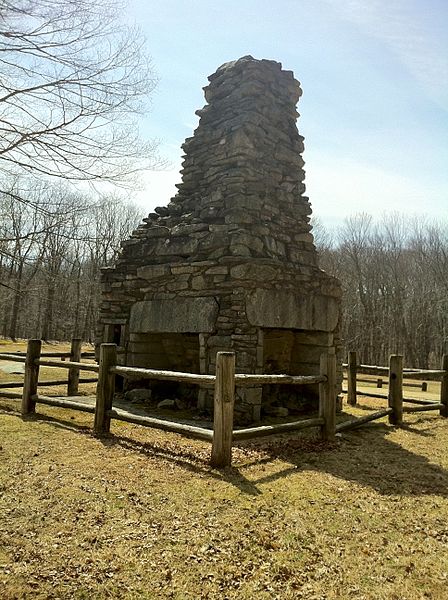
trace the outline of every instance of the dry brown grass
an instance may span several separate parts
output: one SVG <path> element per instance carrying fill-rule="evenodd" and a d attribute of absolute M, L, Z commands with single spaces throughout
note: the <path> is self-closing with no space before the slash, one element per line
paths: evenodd
<path fill-rule="evenodd" d="M 48 367 L 40 367 L 39 376 L 39 381 L 53 381 L 60 380 L 64 382 L 59 386 L 55 386 L 47 387 L 43 385 L 39 385 L 39 394 L 55 396 L 67 394 L 67 383 L 68 372 L 66 368 Z M 26 341 L 21 341 L 13 342 L 11 340 L 0 338 L 0 353 L 14 353 L 18 351 L 26 352 Z M 58 342 L 42 342 L 42 352 L 66 352 L 70 351 L 70 343 Z M 23 375 L 14 373 L 8 373 L 1 370 L 2 361 L 0 361 L 0 383 L 11 382 L 23 382 Z M 95 393 L 95 384 L 80 384 L 79 389 L 79 395 L 90 395 Z M 95 374 L 85 371 L 80 374 L 80 378 L 86 378 L 95 377 Z M 92 346 L 85 344 L 82 349 L 84 351 L 92 351 Z M 93 362 L 89 359 L 82 358 L 83 362 Z M 15 363 L 16 366 L 20 367 L 22 363 Z M 55 358 L 56 362 L 61 359 Z"/>
<path fill-rule="evenodd" d="M 404 600 L 448 598 L 448 421 L 428 412 L 406 417 L 406 428 L 396 429 L 381 423 L 343 434 L 333 446 L 314 441 L 313 435 L 288 435 L 261 442 L 247 443 L 233 450 L 234 468 L 220 471 L 209 468 L 209 444 L 114 421 L 111 436 L 96 440 L 91 433 L 92 415 L 42 406 L 35 417 L 21 419 L 15 401 L 0 400 L 0 598 L 7 600 L 22 598 L 129 599 L 173 598 L 178 599 L 385 599 Z M 351 413 L 360 414 L 379 402 L 364 399 Z"/>

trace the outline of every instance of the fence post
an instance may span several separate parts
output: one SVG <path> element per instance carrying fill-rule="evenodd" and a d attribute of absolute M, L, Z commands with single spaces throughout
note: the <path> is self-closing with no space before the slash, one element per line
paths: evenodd
<path fill-rule="evenodd" d="M 348 404 L 354 406 L 357 402 L 357 384 L 356 380 L 357 374 L 357 351 L 349 351 L 348 356 L 348 362 L 347 385 L 347 398 Z"/>
<path fill-rule="evenodd" d="M 67 396 L 73 396 L 78 393 L 79 379 L 79 368 L 73 367 L 68 370 Z M 70 361 L 77 362 L 81 362 L 81 348 L 82 342 L 81 338 L 73 338 L 71 342 Z"/>
<path fill-rule="evenodd" d="M 39 366 L 34 363 L 40 358 L 41 348 L 41 339 L 28 339 L 24 376 L 23 393 L 22 397 L 21 414 L 24 415 L 35 412 L 35 402 L 32 398 L 37 392 L 39 370 Z"/>
<path fill-rule="evenodd" d="M 440 401 L 444 406 L 440 410 L 440 415 L 444 417 L 448 417 L 448 354 L 444 354 L 442 358 L 441 370 L 446 371 L 442 376 L 441 382 Z"/>
<path fill-rule="evenodd" d="M 95 434 L 102 434 L 110 432 L 110 417 L 106 414 L 112 407 L 113 398 L 115 389 L 115 374 L 110 373 L 110 368 L 116 366 L 116 345 L 111 343 L 103 343 L 100 347 L 100 354 L 98 380 L 96 395 L 96 400 L 94 424 L 94 430 Z"/>
<path fill-rule="evenodd" d="M 391 355 L 389 363 L 389 380 L 388 405 L 393 411 L 389 416 L 389 423 L 395 425 L 399 426 L 402 424 L 403 416 L 403 356 L 399 355 Z"/>
<path fill-rule="evenodd" d="M 327 381 L 319 384 L 319 416 L 324 418 L 324 423 L 321 427 L 321 435 L 323 440 L 331 440 L 335 437 L 336 428 L 336 358 L 335 354 L 326 353 L 321 355 L 320 364 L 320 375 L 325 376 Z"/>
<path fill-rule="evenodd" d="M 231 465 L 232 440 L 233 430 L 233 419 L 235 388 L 235 352 L 218 352 L 216 356 L 216 374 L 214 398 L 214 415 L 213 436 L 211 456 L 211 465 L 214 467 L 225 467 Z"/>

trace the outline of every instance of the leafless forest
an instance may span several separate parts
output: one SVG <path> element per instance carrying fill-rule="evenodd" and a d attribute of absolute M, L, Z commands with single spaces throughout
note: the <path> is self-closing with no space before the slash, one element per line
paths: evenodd
<path fill-rule="evenodd" d="M 357 350 L 363 363 L 387 365 L 389 353 L 403 353 L 405 365 L 423 368 L 439 367 L 440 358 L 448 336 L 448 224 L 432 222 L 423 218 L 409 218 L 398 214 L 388 215 L 375 222 L 370 215 L 362 214 L 348 218 L 342 226 L 331 235 L 318 224 L 315 228 L 316 240 L 320 252 L 322 268 L 340 279 L 343 287 L 343 337 L 346 349 Z"/>
<path fill-rule="evenodd" d="M 142 138 L 139 133 L 139 118 L 149 110 L 150 97 L 157 83 L 142 31 L 123 20 L 124 5 L 119 1 L 53 0 L 0 0 L 0 222 L 0 334 L 11 338 L 37 336 L 47 339 L 67 339 L 74 335 L 92 340 L 98 300 L 99 268 L 114 259 L 121 239 L 128 236 L 140 217 L 134 207 L 104 193 L 115 185 L 132 187 L 140 172 L 163 165 L 157 154 L 157 141 Z M 91 189 L 90 194 L 79 193 L 80 189 Z"/>
<path fill-rule="evenodd" d="M 13 194 L 3 194 L 0 198 L 0 316 L 1 335 L 12 338 L 41 337 L 46 340 L 64 340 L 79 336 L 86 340 L 93 340 L 99 297 L 100 268 L 113 262 L 120 248 L 120 241 L 128 237 L 142 216 L 141 210 L 117 197 L 106 197 L 100 200 L 68 191 L 63 185 L 55 188 L 33 189 L 26 204 L 14 201 Z"/>
<path fill-rule="evenodd" d="M 62 186 L 31 189 L 27 205 L 13 201 L 14 193 L 1 194 L 0 269 L 0 332 L 4 337 L 19 338 L 38 337 L 61 340 L 79 336 L 86 340 L 93 340 L 100 292 L 100 268 L 112 263 L 119 252 L 121 240 L 127 238 L 144 214 L 142 210 L 118 197 L 108 197 L 93 201 L 88 195 L 76 194 Z M 357 350 L 363 362 L 370 364 L 386 364 L 390 353 L 404 353 L 406 365 L 425 368 L 436 367 L 448 336 L 448 225 L 393 215 L 376 222 L 368 215 L 356 215 L 346 220 L 342 226 L 330 234 L 317 222 L 314 229 L 323 269 L 341 279 L 343 289 L 343 337 L 347 349 Z"/>

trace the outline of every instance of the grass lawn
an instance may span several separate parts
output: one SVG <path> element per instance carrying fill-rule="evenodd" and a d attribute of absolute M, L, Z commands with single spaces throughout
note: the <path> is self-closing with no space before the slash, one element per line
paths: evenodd
<path fill-rule="evenodd" d="M 287 435 L 241 444 L 233 451 L 233 468 L 218 471 L 209 467 L 210 444 L 171 434 L 113 421 L 111 436 L 98 439 L 92 436 L 93 415 L 38 405 L 38 415 L 23 419 L 19 415 L 19 402 L 0 398 L 0 599 L 5 600 L 24 598 L 127 599 L 175 598 L 182 599 L 392 599 L 448 599 L 448 421 L 431 412 L 405 416 L 406 426 L 400 430 L 381 422 L 342 434 L 332 446 L 317 441 L 316 432 Z M 378 408 L 378 401 L 361 397 L 359 407 L 349 409 L 351 414 L 365 414 L 366 406 Z"/>

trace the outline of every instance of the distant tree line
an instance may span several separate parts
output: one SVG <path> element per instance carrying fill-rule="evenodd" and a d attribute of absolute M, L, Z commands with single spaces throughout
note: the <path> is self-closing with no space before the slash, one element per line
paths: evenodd
<path fill-rule="evenodd" d="M 97 199 L 75 192 L 64 185 L 36 187 L 33 179 L 33 189 L 27 189 L 27 203 L 14 201 L 14 187 L 0 194 L 0 335 L 14 339 L 37 337 L 47 340 L 65 340 L 80 336 L 85 340 L 93 340 L 100 298 L 100 269 L 114 261 L 120 249 L 120 242 L 129 236 L 143 216 L 140 209 L 118 196 L 108 196 Z M 23 197 L 25 187 L 21 181 L 21 193 Z"/>
<path fill-rule="evenodd" d="M 115 260 L 122 239 L 127 237 L 141 217 L 138 209 L 116 196 L 104 193 L 114 185 L 133 185 L 141 172 L 164 164 L 157 154 L 158 141 L 140 138 L 138 126 L 139 118 L 148 111 L 157 80 L 141 30 L 128 24 L 125 0 L 0 0 L 0 335 L 13 338 L 70 339 L 73 335 L 93 340 L 98 307 L 100 268 Z M 92 190 L 90 195 L 76 191 L 88 187 Z"/>
<path fill-rule="evenodd" d="M 331 233 L 318 222 L 314 229 L 322 268 L 341 280 L 343 291 L 343 313 L 342 332 L 346 350 L 357 350 L 362 363 L 386 365 L 390 353 L 403 353 L 406 366 L 425 368 L 438 368 L 448 339 L 448 224 L 394 214 L 376 222 L 368 214 L 359 214 L 346 220 L 343 226 Z"/>
<path fill-rule="evenodd" d="M 114 263 L 119 253 L 121 241 L 127 239 L 144 215 L 142 210 L 123 198 L 112 195 L 94 199 L 91 195 L 73 191 L 64 184 L 36 186 L 34 179 L 27 192 L 21 179 L 21 196 L 26 192 L 27 203 L 16 202 L 14 185 L 0 195 L 0 335 L 14 339 L 36 337 L 48 340 L 67 340 L 76 335 L 87 341 L 94 339 L 100 300 L 100 268 Z M 357 350 L 362 362 L 369 364 L 387 364 L 390 353 L 403 353 L 406 365 L 423 368 L 437 368 L 448 339 L 448 224 L 393 215 L 376 222 L 370 215 L 362 214 L 348 218 L 337 230 L 329 232 L 316 220 L 314 230 L 321 268 L 340 279 L 343 291 L 342 310 L 342 334 L 346 350 Z"/>

